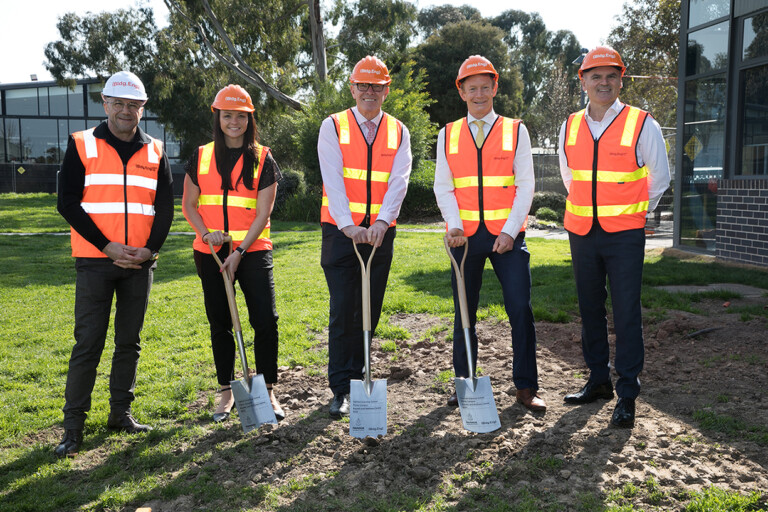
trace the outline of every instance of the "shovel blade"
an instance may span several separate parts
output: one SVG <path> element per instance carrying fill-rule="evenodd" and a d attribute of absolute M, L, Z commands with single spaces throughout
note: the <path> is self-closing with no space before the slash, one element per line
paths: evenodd
<path fill-rule="evenodd" d="M 489 375 L 475 379 L 461 378 L 455 378 L 455 386 L 464 428 L 472 432 L 483 433 L 495 431 L 501 427 L 500 421 L 494 399 Z"/>
<path fill-rule="evenodd" d="M 350 435 L 357 438 L 374 437 L 387 434 L 387 380 L 371 381 L 372 388 L 370 394 L 367 391 L 365 381 L 361 380 L 351 380 L 350 385 Z"/>
<path fill-rule="evenodd" d="M 263 375 L 257 374 L 251 378 L 250 387 L 243 380 L 235 380 L 231 381 L 231 387 L 238 413 L 244 433 L 246 433 L 257 428 L 264 423 L 271 423 L 276 424 L 277 422 L 269 397 Z"/>

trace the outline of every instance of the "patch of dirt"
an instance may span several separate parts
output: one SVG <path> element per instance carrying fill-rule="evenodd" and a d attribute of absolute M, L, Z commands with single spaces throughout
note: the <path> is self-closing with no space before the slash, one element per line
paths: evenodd
<path fill-rule="evenodd" d="M 327 409 L 332 396 L 323 371 L 307 372 L 305 368 L 281 369 L 278 395 L 289 416 L 283 423 L 243 435 L 236 414 L 225 429 L 202 425 L 212 430 L 192 449 L 215 449 L 210 459 L 185 469 L 179 477 L 194 482 L 214 474 L 223 487 L 260 489 L 262 484 L 293 489 L 277 494 L 277 506 L 227 496 L 227 507 L 240 506 L 249 510 L 344 510 L 364 497 L 394 504 L 405 495 L 459 510 L 483 510 L 486 493 L 513 503 L 528 494 L 558 510 L 576 510 L 587 494 L 622 492 L 629 483 L 641 490 L 635 494 L 628 492 L 616 503 L 633 505 L 638 509 L 683 510 L 690 491 L 699 491 L 712 485 L 742 493 L 768 490 L 768 352 L 766 345 L 768 323 L 764 317 L 745 321 L 728 309 L 753 304 L 768 308 L 765 296 L 731 300 L 729 307 L 714 299 L 695 304 L 703 314 L 670 311 L 663 320 L 645 319 L 646 360 L 634 429 L 615 429 L 608 424 L 616 400 L 580 406 L 564 405 L 563 396 L 582 387 L 588 374 L 581 355 L 580 323 L 561 324 L 537 323 L 540 393 L 548 405 L 547 413 L 533 414 L 516 403 L 512 381 L 510 335 L 507 323 L 480 322 L 480 367 L 490 376 L 502 427 L 490 434 L 476 434 L 463 430 L 459 410 L 445 405 L 453 384 L 438 383 L 439 372 L 451 369 L 450 321 L 425 315 L 393 315 L 389 322 L 409 329 L 413 338 L 399 343 L 397 352 L 382 353 L 376 339 L 372 364 L 375 379 L 388 379 L 388 434 L 380 439 L 359 440 L 348 436 L 348 423 L 329 419 Z M 155 512 L 198 510 L 193 499 L 184 495 L 173 500 L 145 503 Z M 729 433 L 703 428 L 701 421 L 717 421 L 738 431 Z"/>

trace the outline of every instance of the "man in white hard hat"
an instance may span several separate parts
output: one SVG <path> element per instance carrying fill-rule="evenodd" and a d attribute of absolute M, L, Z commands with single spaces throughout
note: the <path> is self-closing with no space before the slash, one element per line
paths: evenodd
<path fill-rule="evenodd" d="M 131 433 L 146 432 L 152 428 L 136 421 L 131 412 L 140 347 L 140 335 L 159 251 L 169 231 L 173 216 L 173 195 L 170 165 L 161 142 L 147 135 L 138 127 L 147 97 L 143 84 L 134 73 L 122 71 L 110 76 L 101 93 L 107 119 L 96 127 L 71 134 L 59 175 L 58 210 L 71 226 L 72 257 L 76 257 L 75 342 L 70 359 L 65 393 L 64 420 L 65 435 L 54 453 L 60 457 L 77 455 L 82 442 L 84 422 L 91 405 L 91 395 L 108 328 L 112 301 L 116 297 L 114 352 L 110 378 L 110 413 L 107 423 L 108 428 Z"/>

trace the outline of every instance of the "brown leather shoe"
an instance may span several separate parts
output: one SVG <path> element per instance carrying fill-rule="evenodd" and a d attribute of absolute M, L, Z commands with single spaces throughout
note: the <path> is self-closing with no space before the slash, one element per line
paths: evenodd
<path fill-rule="evenodd" d="M 456 407 L 459 405 L 458 402 L 457 394 L 455 392 L 448 398 L 447 403 L 447 405 L 452 407 Z"/>
<path fill-rule="evenodd" d="M 528 409 L 535 412 L 541 412 L 546 411 L 547 406 L 543 399 L 539 397 L 537 391 L 532 388 L 527 388 L 525 389 L 517 390 L 516 395 L 516 401 Z"/>

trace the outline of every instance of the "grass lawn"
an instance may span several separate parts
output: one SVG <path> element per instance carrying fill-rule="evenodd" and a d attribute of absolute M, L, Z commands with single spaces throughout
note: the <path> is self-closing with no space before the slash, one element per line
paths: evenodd
<path fill-rule="evenodd" d="M 195 412 L 188 407 L 200 394 L 216 387 L 200 284 L 192 260 L 191 235 L 172 234 L 161 251 L 143 333 L 134 411 L 139 418 L 153 424 L 157 429 L 133 447 L 120 436 L 107 437 L 108 383 L 111 355 L 111 333 L 108 337 L 93 395 L 93 406 L 86 425 L 86 437 L 105 440 L 107 456 L 98 470 L 86 475 L 73 475 L 72 461 L 54 459 L 47 430 L 60 425 L 68 358 L 73 344 L 74 266 L 69 250 L 69 237 L 43 234 L 66 231 L 67 226 L 55 211 L 55 196 L 2 194 L 0 198 L 0 232 L 35 232 L 34 236 L 3 236 L 0 241 L 0 337 L 0 511 L 42 511 L 69 510 L 67 503 L 77 503 L 82 510 L 119 510 L 122 506 L 163 487 L 163 481 L 185 458 L 184 447 L 198 434 L 196 426 L 180 427 L 182 420 L 207 418 L 208 410 Z M 327 325 L 328 294 L 320 263 L 320 234 L 316 226 L 276 223 L 274 261 L 280 336 L 280 365 L 303 366 L 309 371 L 324 373 L 327 360 L 323 331 Z M 384 339 L 401 335 L 387 323 L 390 315 L 400 312 L 453 316 L 448 262 L 439 232 L 399 232 L 395 242 L 395 255 L 378 336 Z M 532 260 L 534 314 L 539 321 L 571 322 L 578 314 L 567 241 L 528 239 Z M 648 258 L 643 278 L 646 285 L 736 282 L 768 288 L 768 273 L 716 264 L 680 260 L 659 255 Z M 488 267 L 478 317 L 504 319 L 500 288 Z M 643 304 L 662 315 L 667 307 L 686 309 L 673 295 L 644 287 Z M 179 207 L 172 231 L 190 232 Z M 196 496 L 211 492 L 203 487 L 183 490 Z M 252 338 L 244 318 L 244 339 Z M 130 465 L 125 465 L 126 453 L 130 451 Z M 211 455 L 197 453 L 199 459 Z"/>

